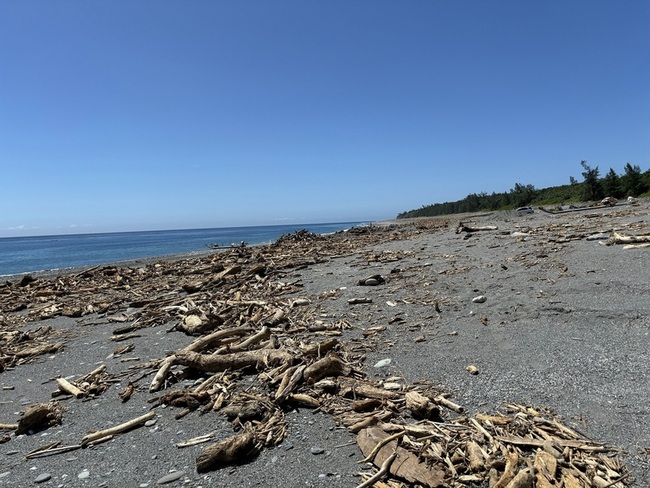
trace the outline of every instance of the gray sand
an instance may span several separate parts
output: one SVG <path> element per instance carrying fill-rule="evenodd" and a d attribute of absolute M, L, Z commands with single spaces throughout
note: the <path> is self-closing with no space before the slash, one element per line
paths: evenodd
<path fill-rule="evenodd" d="M 391 242 L 291 273 L 304 285 L 299 297 L 311 298 L 323 316 L 345 319 L 354 326 L 346 338 L 358 339 L 363 328 L 386 326 L 385 331 L 366 340 L 369 349 L 365 365 L 368 376 L 402 376 L 409 382 L 428 380 L 451 393 L 453 400 L 466 408 L 468 414 L 496 411 L 505 401 L 550 408 L 568 424 L 597 441 L 619 447 L 636 487 L 650 485 L 648 402 L 650 387 L 647 369 L 650 322 L 650 248 L 628 250 L 580 238 L 566 242 L 554 242 L 559 235 L 583 235 L 632 227 L 635 233 L 650 232 L 650 203 L 644 200 L 641 206 L 557 216 L 539 213 L 520 218 L 509 212 L 467 217 L 466 224 L 499 226 L 499 231 L 477 232 L 467 239 L 453 230 L 424 232 L 411 240 Z M 43 486 L 156 486 L 156 481 L 175 470 L 184 474 L 167 486 L 225 486 L 348 487 L 358 485 L 361 454 L 347 430 L 336 426 L 331 417 L 302 408 L 288 414 L 289 433 L 280 447 L 264 450 L 252 463 L 198 475 L 193 462 L 204 445 L 178 449 L 175 443 L 215 431 L 218 439 L 232 434 L 231 426 L 215 413 L 201 416 L 196 412 L 176 421 L 176 410 L 159 408 L 155 425 L 130 431 L 95 447 L 41 459 L 25 460 L 26 452 L 59 439 L 65 445 L 75 444 L 91 430 L 107 428 L 150 411 L 148 399 L 157 396 L 141 390 L 122 405 L 116 395 L 123 383 L 90 401 L 64 400 L 64 423 L 33 435 L 15 437 L 0 446 L 0 486 L 32 486 L 39 475 L 52 476 Z M 54 386 L 52 378 L 84 375 L 103 362 L 114 374 L 136 364 L 108 356 L 117 345 L 109 340 L 115 324 L 78 325 L 73 318 L 48 319 L 47 324 L 70 332 L 64 351 L 0 374 L 0 387 L 14 387 L 0 392 L 0 422 L 16 422 L 26 405 L 50 400 Z M 187 336 L 158 327 L 141 330 L 130 357 L 138 357 L 141 363 L 188 344 Z M 377 287 L 356 287 L 357 280 L 381 273 L 388 281 Z M 348 298 L 372 297 L 372 304 L 348 305 Z M 372 365 L 385 357 L 393 360 L 388 368 L 376 369 Z M 481 371 L 474 377 L 465 370 L 470 363 Z M 339 290 L 331 299 L 318 298 L 328 290 Z M 484 303 L 472 303 L 479 294 L 488 298 Z M 528 238 L 511 236 L 514 231 L 527 232 Z M 312 447 L 324 450 L 322 454 L 312 454 Z M 86 470 L 90 473 L 84 480 L 77 477 Z"/>

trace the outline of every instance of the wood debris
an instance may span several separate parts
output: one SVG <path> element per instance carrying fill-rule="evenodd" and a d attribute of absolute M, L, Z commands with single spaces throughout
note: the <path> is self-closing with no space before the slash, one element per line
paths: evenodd
<path fill-rule="evenodd" d="M 143 366 L 152 377 L 148 393 L 160 395 L 150 403 L 180 409 L 177 418 L 187 415 L 220 415 L 229 420 L 233 434 L 203 449 L 195 461 L 198 473 L 250 460 L 264 448 L 280 444 L 288 433 L 284 413 L 297 406 L 331 414 L 338 424 L 357 434 L 357 442 L 365 458 L 379 469 L 360 486 L 488 486 L 493 487 L 538 486 L 626 486 L 626 472 L 611 448 L 591 441 L 558 421 L 550 412 L 519 405 L 507 405 L 505 413 L 452 418 L 464 409 L 434 388 L 411 384 L 400 378 L 370 379 L 363 372 L 367 342 L 381 336 L 385 326 L 366 329 L 362 341 L 345 340 L 344 332 L 352 326 L 347 320 L 319 316 L 320 302 L 331 297 L 304 298 L 300 283 L 291 274 L 298 270 L 359 249 L 368 244 L 406 238 L 432 229 L 422 225 L 399 229 L 390 227 L 380 230 L 370 227 L 324 238 L 305 231 L 283 236 L 269 246 L 237 246 L 199 257 L 133 267 L 98 266 L 82 272 L 49 279 L 27 277 L 0 286 L 0 371 L 63 348 L 63 341 L 53 342 L 54 331 L 44 328 L 22 333 L 19 329 L 31 321 L 64 315 L 77 318 L 80 324 L 101 319 L 120 326 L 112 330 L 115 342 L 136 336 L 140 328 L 164 325 L 188 342 L 184 347 L 160 355 L 157 360 Z M 55 378 L 59 391 L 81 399 L 103 393 L 114 380 L 103 366 L 76 380 Z M 30 412 L 39 422 L 29 423 L 21 418 L 17 431 L 24 432 L 61 422 L 61 409 L 53 401 Z M 150 421 L 157 415 L 153 412 L 128 422 L 84 436 L 79 445 L 86 447 Z M 547 248 L 593 231 L 589 226 L 569 232 L 550 224 L 543 229 L 529 229 L 529 235 L 548 236 Z M 409 252 L 366 252 L 362 260 L 383 263 L 405 259 Z M 385 278 L 377 273 L 355 282 L 361 286 L 384 285 L 401 278 L 402 272 Z M 538 266 L 544 259 L 539 249 L 512 258 L 527 266 Z M 192 388 L 173 388 L 179 377 L 186 373 L 199 380 Z M 470 269 L 456 265 L 457 256 L 446 255 L 452 267 L 437 274 L 458 274 Z M 132 380 L 119 392 L 119 398 L 126 403 L 135 391 L 137 380 Z M 348 298 L 349 309 L 362 310 L 372 297 Z M 460 226 L 456 233 L 496 230 L 497 226 Z M 178 445 L 210 442 L 218 438 L 211 433 Z M 132 351 L 132 343 L 115 349 L 114 356 Z M 451 305 L 442 298 L 429 304 L 440 315 L 440 304 Z M 477 366 L 467 366 L 469 374 L 479 374 Z M 434 230 L 448 228 L 448 222 Z"/>

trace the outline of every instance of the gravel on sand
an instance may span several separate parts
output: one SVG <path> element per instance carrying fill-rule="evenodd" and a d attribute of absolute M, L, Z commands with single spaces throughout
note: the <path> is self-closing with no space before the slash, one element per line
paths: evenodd
<path fill-rule="evenodd" d="M 405 239 L 387 240 L 286 272 L 286 279 L 300 284 L 300 291 L 287 298 L 305 298 L 317 304 L 320 317 L 348 321 L 347 338 L 360 338 L 364 329 L 381 326 L 383 331 L 366 338 L 365 372 L 370 378 L 402 377 L 406 382 L 433 381 L 469 413 L 494 412 L 505 402 L 550 408 L 569 425 L 597 441 L 620 448 L 634 487 L 650 485 L 650 426 L 648 399 L 650 395 L 650 248 L 628 249 L 586 237 L 618 231 L 648 235 L 650 228 L 650 202 L 643 200 L 640 205 L 557 215 L 538 212 L 520 217 L 509 211 L 462 216 L 465 226 L 497 226 L 497 230 L 456 233 L 457 217 L 447 217 L 447 225 L 427 227 L 428 219 L 397 223 L 418 230 Z M 218 440 L 233 434 L 231 425 L 218 414 L 193 412 L 176 420 L 177 409 L 158 407 L 156 421 L 90 447 L 48 457 L 25 458 L 30 451 L 50 443 L 77 444 L 89 431 L 106 429 L 145 414 L 153 408 L 149 400 L 160 394 L 147 392 L 148 378 L 126 404 L 116 394 L 127 385 L 119 382 L 100 395 L 87 399 L 64 398 L 63 423 L 29 435 L 14 436 L 9 430 L 0 448 L 0 486 L 186 486 L 194 487 L 225 486 L 350 487 L 361 483 L 358 473 L 367 467 L 356 463 L 363 458 L 353 435 L 326 414 L 302 408 L 287 411 L 288 435 L 276 448 L 265 449 L 252 461 L 199 475 L 194 462 L 203 445 L 179 448 L 175 444 L 212 432 Z M 76 378 L 104 363 L 115 373 L 135 364 L 164 358 L 166 354 L 185 346 L 191 339 L 167 326 L 143 327 L 132 340 L 134 350 L 120 357 L 110 354 L 118 346 L 110 340 L 116 324 L 97 314 L 94 319 L 59 316 L 19 326 L 24 331 L 47 325 L 64 334 L 65 348 L 0 373 L 0 423 L 15 423 L 28 405 L 50 401 L 56 377 Z M 378 274 L 383 280 L 374 286 L 359 286 L 359 281 Z M 479 374 L 469 374 L 467 366 L 474 366 Z M 335 289 L 326 301 L 318 298 Z"/>

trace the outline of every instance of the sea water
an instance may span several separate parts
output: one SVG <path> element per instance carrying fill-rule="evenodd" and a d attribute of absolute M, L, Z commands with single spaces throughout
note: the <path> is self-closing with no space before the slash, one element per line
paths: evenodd
<path fill-rule="evenodd" d="M 363 222 L 346 222 L 297 225 L 284 225 L 175 230 L 106 233 L 0 238 L 0 276 L 63 269 L 80 266 L 97 265 L 137 259 L 159 257 L 176 254 L 206 251 L 211 247 L 226 247 L 243 242 L 250 245 L 273 242 L 284 234 L 289 234 L 303 229 L 318 234 L 326 234 L 348 229 Z"/>

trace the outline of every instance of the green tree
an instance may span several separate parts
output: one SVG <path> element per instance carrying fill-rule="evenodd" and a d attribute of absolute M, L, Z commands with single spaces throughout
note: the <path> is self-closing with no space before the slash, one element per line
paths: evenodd
<path fill-rule="evenodd" d="M 626 173 L 621 177 L 622 182 L 621 183 L 623 194 L 625 196 L 638 196 L 649 190 L 647 183 L 645 182 L 639 166 L 627 163 L 624 169 Z"/>
<path fill-rule="evenodd" d="M 609 171 L 602 180 L 602 186 L 605 196 L 611 196 L 618 198 L 624 196 L 621 185 L 620 177 L 617 174 L 611 167 Z"/>
<path fill-rule="evenodd" d="M 536 193 L 535 187 L 531 184 L 525 185 L 518 183 L 516 183 L 514 188 L 510 192 L 513 198 L 514 203 L 517 207 L 526 206 L 530 204 L 534 198 Z"/>
<path fill-rule="evenodd" d="M 587 165 L 587 160 L 581 161 L 581 165 L 585 171 L 582 174 L 585 183 L 583 197 L 586 200 L 599 200 L 603 198 L 602 186 L 599 177 L 599 171 L 598 167 L 592 168 Z"/>

